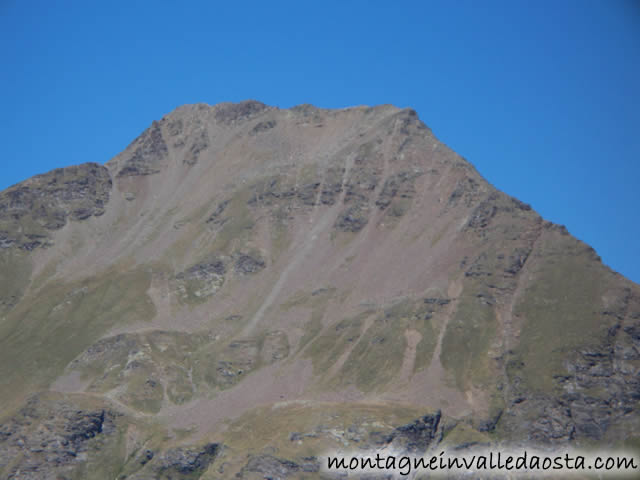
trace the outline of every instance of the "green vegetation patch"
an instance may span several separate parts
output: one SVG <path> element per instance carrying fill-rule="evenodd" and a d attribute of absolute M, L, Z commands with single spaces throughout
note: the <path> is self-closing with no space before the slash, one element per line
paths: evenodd
<path fill-rule="evenodd" d="M 153 305 L 146 292 L 150 284 L 150 275 L 142 269 L 124 273 L 113 271 L 70 284 L 58 283 L 43 287 L 34 298 L 26 298 L 8 314 L 0 326 L 0 397 L 2 401 L 18 398 L 25 393 L 45 386 L 60 374 L 72 360 L 113 326 L 119 323 L 131 323 L 152 318 L 155 313 Z"/>
<path fill-rule="evenodd" d="M 487 304 L 479 294 L 475 293 L 475 289 L 467 287 L 460 296 L 455 314 L 448 324 L 443 338 L 440 358 L 443 366 L 452 373 L 458 388 L 465 390 L 473 384 L 481 386 L 486 384 L 493 378 L 488 352 L 497 332 L 498 323 L 492 305 Z"/>
<path fill-rule="evenodd" d="M 338 376 L 338 381 L 342 384 L 354 383 L 359 388 L 364 391 L 371 391 L 388 383 L 398 374 L 402 366 L 407 345 L 405 334 L 406 330 L 415 330 L 421 335 L 421 339 L 416 348 L 416 360 L 414 368 L 419 368 L 428 364 L 436 344 L 436 338 L 437 334 L 432 323 L 430 314 L 432 310 L 431 305 L 426 303 L 421 299 L 405 299 L 386 309 L 377 316 L 350 353 Z"/>
<path fill-rule="evenodd" d="M 423 299 L 405 299 L 380 312 L 368 310 L 354 317 L 344 319 L 317 333 L 318 325 L 322 323 L 312 316 L 308 330 L 308 337 L 302 340 L 310 342 L 304 354 L 312 359 L 315 373 L 319 375 L 326 374 L 336 362 L 347 353 L 347 358 L 334 377 L 325 379 L 335 386 L 354 385 L 364 391 L 371 391 L 383 386 L 393 379 L 401 369 L 407 347 L 405 332 L 409 330 L 418 332 L 421 338 L 416 347 L 415 371 L 429 365 L 437 340 L 437 332 L 432 319 L 434 311 L 442 306 L 428 303 Z M 375 317 L 365 331 L 366 320 L 371 316 Z M 447 303 L 448 300 L 437 299 Z"/>
<path fill-rule="evenodd" d="M 591 344 L 606 335 L 606 325 L 599 314 L 602 309 L 601 300 L 603 288 L 601 272 L 597 271 L 599 265 L 581 256 L 549 255 L 538 269 L 533 280 L 514 309 L 514 314 L 524 320 L 520 336 L 520 345 L 515 349 L 512 374 L 517 373 L 529 387 L 550 393 L 555 389 L 554 375 L 566 375 L 566 369 L 563 365 L 565 358 L 577 348 L 586 344 Z"/>
<path fill-rule="evenodd" d="M 451 430 L 446 433 L 441 444 L 442 449 L 453 448 L 464 446 L 487 445 L 491 444 L 491 439 L 488 434 L 480 432 L 467 423 L 461 422 L 455 425 Z"/>

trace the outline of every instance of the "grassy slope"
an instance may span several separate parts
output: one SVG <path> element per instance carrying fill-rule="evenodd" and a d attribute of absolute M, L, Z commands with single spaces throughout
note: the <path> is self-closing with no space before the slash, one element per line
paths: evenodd
<path fill-rule="evenodd" d="M 51 282 L 37 293 L 26 298 L 8 314 L 0 325 L 0 375 L 1 381 L 0 400 L 5 404 L 45 387 L 62 372 L 67 364 L 115 324 L 150 319 L 154 314 L 154 307 L 146 294 L 150 281 L 149 274 L 141 270 L 122 273 L 114 271 L 71 284 Z"/>

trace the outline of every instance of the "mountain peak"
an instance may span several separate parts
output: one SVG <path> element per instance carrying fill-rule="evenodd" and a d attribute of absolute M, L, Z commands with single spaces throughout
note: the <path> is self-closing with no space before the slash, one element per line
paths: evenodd
<path fill-rule="evenodd" d="M 418 451 L 448 443 L 457 449 L 474 442 L 555 445 L 611 444 L 638 436 L 640 287 L 604 267 L 593 249 L 569 235 L 565 228 L 545 221 L 528 205 L 495 189 L 464 159 L 438 141 L 413 110 L 388 105 L 330 110 L 304 104 L 283 110 L 251 100 L 238 103 L 184 105 L 153 123 L 120 154 L 103 166 L 91 164 L 55 170 L 0 192 L 0 405 L 7 406 L 0 434 L 0 472 L 47 471 L 52 477 L 90 471 L 103 478 L 104 453 L 87 442 L 96 437 L 113 458 L 106 462 L 135 479 L 185 471 L 194 476 L 223 469 L 225 477 L 247 478 L 318 471 L 317 454 L 346 446 L 401 446 Z M 40 450 L 42 445 L 66 445 L 64 450 Z M 123 434 L 135 449 L 120 446 Z"/>

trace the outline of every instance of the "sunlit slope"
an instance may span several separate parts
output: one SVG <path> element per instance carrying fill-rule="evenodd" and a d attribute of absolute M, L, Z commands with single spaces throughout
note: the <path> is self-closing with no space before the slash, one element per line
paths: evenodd
<path fill-rule="evenodd" d="M 604 266 L 591 248 L 569 235 L 563 227 L 546 222 L 527 205 L 494 189 L 467 162 L 438 141 L 412 110 L 388 106 L 325 110 L 303 105 L 285 111 L 251 101 L 235 104 L 182 106 L 152 125 L 124 151 L 105 165 L 90 164 L 56 170 L 0 192 L 0 398 L 5 418 L 16 418 L 30 394 L 39 393 L 40 402 L 89 399 L 123 415 L 113 420 L 123 428 L 133 419 L 167 434 L 153 439 L 156 453 L 184 442 L 210 461 L 190 477 L 215 478 L 216 452 L 201 446 L 211 442 L 229 446 L 227 462 L 246 478 L 278 462 L 270 458 L 244 463 L 245 454 L 275 445 L 299 467 L 332 437 L 320 427 L 332 410 L 350 412 L 339 419 L 343 429 L 364 422 L 367 440 L 377 411 L 391 429 L 425 414 L 441 411 L 446 420 L 432 441 L 467 441 L 524 440 L 545 444 L 559 442 L 594 443 L 633 439 L 638 427 L 640 316 L 639 287 Z M 294 405 L 316 412 L 319 424 L 300 425 L 316 434 L 289 442 L 289 410 Z M 226 428 L 249 420 L 259 433 L 246 445 Z M 126 462 L 142 453 L 125 449 L 121 461 L 131 476 L 137 471 Z M 282 408 L 271 430 L 263 408 Z M 136 466 L 154 472 L 158 456 Z M 0 465 L 9 474 L 15 463 Z"/>

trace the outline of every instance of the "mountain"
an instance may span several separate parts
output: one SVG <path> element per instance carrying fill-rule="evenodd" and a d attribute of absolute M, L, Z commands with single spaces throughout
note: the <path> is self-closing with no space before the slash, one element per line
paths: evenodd
<path fill-rule="evenodd" d="M 592 446 L 640 444 L 640 287 L 605 266 L 592 248 L 571 236 L 564 227 L 544 220 L 528 205 L 495 189 L 463 158 L 438 141 L 413 110 L 386 105 L 329 110 L 303 105 L 284 110 L 247 100 L 239 103 L 184 105 L 154 123 L 106 165 L 88 163 L 36 176 L 0 192 L 0 477 L 28 479 L 83 478 L 321 478 L 318 456 L 329 449 L 396 444 L 417 452 L 434 445 L 515 444 Z"/>

